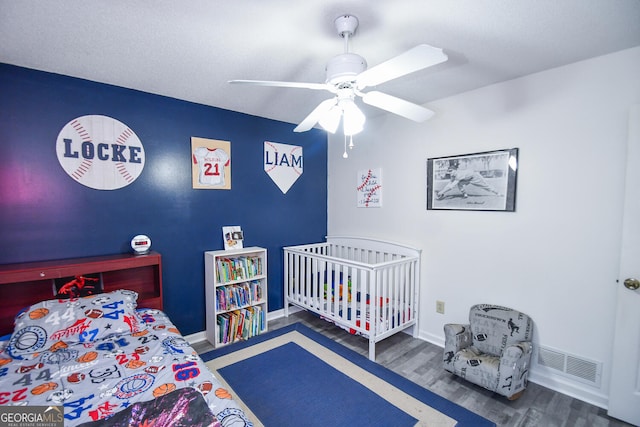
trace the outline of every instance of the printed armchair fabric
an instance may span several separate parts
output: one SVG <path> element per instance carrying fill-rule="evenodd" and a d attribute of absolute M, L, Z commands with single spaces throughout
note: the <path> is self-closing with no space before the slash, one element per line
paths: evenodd
<path fill-rule="evenodd" d="M 507 307 L 487 304 L 480 304 L 470 307 L 469 324 L 444 324 L 445 338 L 444 369 L 473 383 L 511 399 L 516 398 L 526 389 L 532 351 L 533 320 L 525 314 Z"/>

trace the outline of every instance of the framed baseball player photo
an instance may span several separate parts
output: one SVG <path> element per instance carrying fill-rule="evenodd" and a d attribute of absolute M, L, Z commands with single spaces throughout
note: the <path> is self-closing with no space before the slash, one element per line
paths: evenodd
<path fill-rule="evenodd" d="M 518 148 L 500 150 L 436 158 L 429 158 L 427 162 L 427 210 L 457 210 L 498 211 L 515 212 L 517 171 L 518 167 Z"/>
<path fill-rule="evenodd" d="M 192 185 L 194 189 L 214 189 L 231 190 L 231 157 L 230 142 L 196 137 L 191 137 L 192 167 Z"/>

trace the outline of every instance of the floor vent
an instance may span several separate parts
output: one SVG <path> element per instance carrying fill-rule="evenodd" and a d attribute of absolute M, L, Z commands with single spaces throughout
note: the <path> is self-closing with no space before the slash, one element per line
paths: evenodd
<path fill-rule="evenodd" d="M 582 382 L 599 387 L 601 378 L 602 363 L 594 361 L 548 348 L 543 347 L 539 347 L 537 354 L 537 364 L 544 367 L 552 369 L 563 375 Z"/>

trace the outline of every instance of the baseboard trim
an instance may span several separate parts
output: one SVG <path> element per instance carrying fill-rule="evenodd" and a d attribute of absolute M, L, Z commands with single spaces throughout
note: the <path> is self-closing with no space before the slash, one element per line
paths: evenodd
<path fill-rule="evenodd" d="M 206 341 L 206 335 L 205 331 L 201 331 L 196 333 L 185 336 L 184 337 L 187 342 L 191 345 L 192 345 L 199 342 Z"/>
<path fill-rule="evenodd" d="M 608 396 L 604 394 L 589 389 L 582 384 L 569 381 L 565 377 L 557 375 L 549 375 L 534 368 L 531 369 L 529 377 L 529 381 L 585 402 L 604 409 L 608 409 Z"/>
<path fill-rule="evenodd" d="M 284 314 L 284 309 L 279 309 L 281 310 L 277 310 L 269 312 L 268 312 L 267 316 L 267 320 L 269 321 L 274 320 L 285 317 Z M 289 308 L 289 315 L 299 312 L 304 310 L 296 306 L 291 305 Z"/>
<path fill-rule="evenodd" d="M 428 342 L 444 349 L 444 339 L 441 337 L 432 334 L 426 333 L 419 331 L 418 336 L 418 338 L 424 341 Z"/>

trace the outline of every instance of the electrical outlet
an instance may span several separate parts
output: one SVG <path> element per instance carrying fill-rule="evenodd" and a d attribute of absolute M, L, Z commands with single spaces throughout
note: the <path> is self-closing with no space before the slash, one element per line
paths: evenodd
<path fill-rule="evenodd" d="M 442 301 L 436 301 L 436 312 L 442 314 L 444 314 L 445 310 L 445 303 Z"/>

